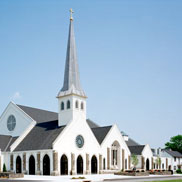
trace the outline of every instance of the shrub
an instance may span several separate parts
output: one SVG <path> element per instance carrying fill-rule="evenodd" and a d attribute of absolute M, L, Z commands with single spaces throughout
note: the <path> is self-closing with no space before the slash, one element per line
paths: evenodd
<path fill-rule="evenodd" d="M 79 177 L 79 179 L 85 179 L 85 177 Z"/>
<path fill-rule="evenodd" d="M 3 172 L 7 172 L 6 166 L 7 165 L 3 164 Z"/>
<path fill-rule="evenodd" d="M 176 172 L 177 173 L 182 174 L 182 173 L 181 169 L 177 169 Z"/>

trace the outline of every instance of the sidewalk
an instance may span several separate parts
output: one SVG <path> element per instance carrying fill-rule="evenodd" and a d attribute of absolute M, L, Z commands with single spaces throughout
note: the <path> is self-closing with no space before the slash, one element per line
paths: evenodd
<path fill-rule="evenodd" d="M 142 176 L 123 176 L 111 174 L 101 174 L 99 175 L 79 175 L 69 176 L 71 175 L 65 176 L 41 176 L 29 175 L 25 175 L 25 177 L 21 179 L 17 179 L 20 180 L 45 180 L 43 181 L 49 180 L 53 181 L 74 182 L 93 181 L 93 182 L 106 181 L 119 181 L 119 180 L 123 181 L 127 179 L 129 180 L 130 178 L 131 180 L 138 179 L 146 179 L 155 178 L 153 179 L 162 178 L 170 178 L 181 177 L 182 180 L 182 175 L 176 174 L 175 174 L 171 176 L 163 175 L 158 175 Z M 85 179 L 71 179 L 74 177 L 85 177 Z"/>

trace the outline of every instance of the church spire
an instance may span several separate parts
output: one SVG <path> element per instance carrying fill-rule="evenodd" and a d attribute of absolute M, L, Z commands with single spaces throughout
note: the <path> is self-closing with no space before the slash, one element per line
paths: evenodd
<path fill-rule="evenodd" d="M 72 94 L 78 95 L 83 97 L 87 97 L 86 96 L 83 90 L 82 90 L 80 82 L 78 65 L 76 51 L 76 46 L 74 33 L 73 20 L 72 14 L 73 12 L 71 8 L 70 11 L 70 19 L 69 34 L 68 38 L 67 51 L 65 68 L 64 79 L 64 83 L 62 88 L 58 94 L 57 98 L 58 97 L 60 97 Z"/>

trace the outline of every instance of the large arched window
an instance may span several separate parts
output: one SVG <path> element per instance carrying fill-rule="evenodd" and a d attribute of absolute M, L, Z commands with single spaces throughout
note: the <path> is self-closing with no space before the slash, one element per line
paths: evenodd
<path fill-rule="evenodd" d="M 75 108 L 79 109 L 77 108 L 79 107 L 78 104 L 79 106 L 78 100 L 75 102 Z"/>
<path fill-rule="evenodd" d="M 69 99 L 67 102 L 67 109 L 70 109 L 71 105 Z"/>
<path fill-rule="evenodd" d="M 84 110 L 84 104 L 85 103 L 81 102 L 81 110 Z"/>
<path fill-rule="evenodd" d="M 64 110 L 64 102 L 61 102 L 61 110 Z"/>
<path fill-rule="evenodd" d="M 113 168 L 115 169 L 119 169 L 120 167 L 120 145 L 118 141 L 116 141 L 112 144 L 111 149 L 111 163 Z"/>

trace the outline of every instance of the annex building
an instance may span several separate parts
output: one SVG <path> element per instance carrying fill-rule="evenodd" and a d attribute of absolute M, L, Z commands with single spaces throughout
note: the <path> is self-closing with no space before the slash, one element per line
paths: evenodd
<path fill-rule="evenodd" d="M 131 139 L 118 128 L 116 124 L 101 127 L 92 121 L 87 119 L 87 97 L 81 86 L 80 82 L 78 65 L 76 52 L 76 48 L 72 15 L 70 21 L 66 60 L 63 87 L 57 95 L 58 105 L 58 112 L 53 112 L 35 108 L 20 105 L 10 102 L 0 117 L 0 171 L 3 171 L 3 165 L 5 165 L 8 171 L 13 171 L 17 173 L 45 175 L 57 175 L 80 174 L 91 174 L 108 173 L 120 170 L 132 169 L 131 154 L 137 155 L 139 160 L 137 168 L 147 170 L 158 167 L 166 169 L 173 165 L 173 157 L 166 153 L 163 157 L 163 166 L 154 166 L 157 155 L 148 145 L 140 145 Z M 182 163 L 182 155 L 178 154 L 179 162 Z"/>

